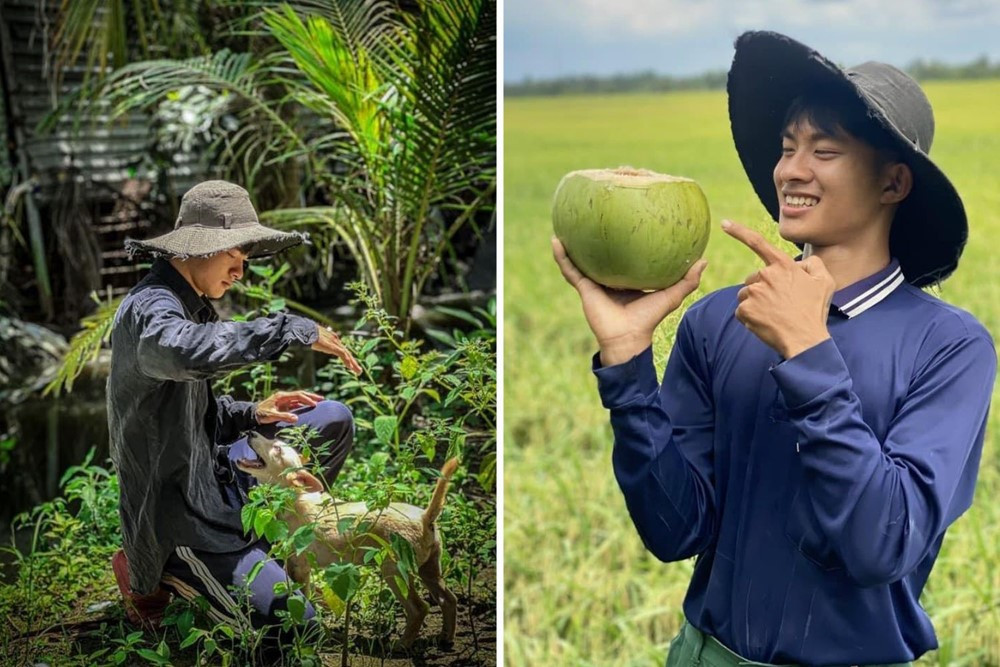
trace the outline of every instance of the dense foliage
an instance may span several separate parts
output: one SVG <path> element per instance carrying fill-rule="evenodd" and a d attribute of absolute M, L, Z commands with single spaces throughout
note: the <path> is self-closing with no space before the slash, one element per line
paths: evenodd
<path fill-rule="evenodd" d="M 363 375 L 356 379 L 335 359 L 318 369 L 315 390 L 352 406 L 358 431 L 355 449 L 330 492 L 335 498 L 366 501 L 374 511 L 396 500 L 426 506 L 442 460 L 455 455 L 462 459 L 439 524 L 444 540 L 443 575 L 460 598 L 459 626 L 476 635 L 472 606 L 491 602 L 495 589 L 496 540 L 494 475 L 495 455 L 496 334 L 493 313 L 481 311 L 482 327 L 452 333 L 452 346 L 426 349 L 426 344 L 403 337 L 395 319 L 379 308 L 363 283 L 354 285 L 365 314 L 345 340 L 363 366 Z M 64 665 L 122 664 L 136 656 L 154 664 L 197 664 L 203 659 L 224 664 L 269 664 L 274 658 L 263 652 L 262 636 L 209 621 L 199 605 L 175 600 L 159 633 L 137 631 L 124 623 L 108 561 L 121 542 L 117 511 L 118 482 L 110 466 L 93 465 L 93 451 L 85 462 L 66 471 L 61 484 L 63 495 L 17 518 L 14 528 L 28 543 L 7 549 L 14 577 L 0 589 L 0 615 L 12 620 L 0 630 L 0 655 Z M 334 564 L 317 573 L 313 599 L 321 619 L 321 633 L 300 631 L 282 650 L 290 664 L 320 664 L 324 657 L 361 651 L 393 655 L 382 638 L 394 635 L 399 608 L 376 569 Z M 304 549 L 315 537 L 311 530 L 291 532 L 279 517 L 288 490 L 258 486 L 244 512 L 246 527 L 269 538 L 275 558 Z M 281 362 L 231 374 L 218 380 L 217 389 L 256 399 L 276 389 L 297 386 L 292 378 L 280 376 Z M 271 267 L 258 267 L 260 281 L 251 287 L 263 312 L 282 303 L 267 287 Z M 282 437 L 308 454 L 323 447 L 300 429 L 292 429 Z M 406 558 L 401 544 L 394 540 L 371 558 Z M 494 648 L 476 642 L 471 658 L 488 665 Z M 300 626 L 303 607 L 292 603 L 284 622 L 290 629 Z M 362 636 L 372 639 L 368 646 L 358 646 Z M 91 622 L 94 606 L 102 614 Z M 344 643 L 344 631 L 355 639 Z"/>

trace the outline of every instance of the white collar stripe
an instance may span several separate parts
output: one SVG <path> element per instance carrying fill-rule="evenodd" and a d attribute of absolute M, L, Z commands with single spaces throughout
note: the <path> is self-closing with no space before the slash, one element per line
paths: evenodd
<path fill-rule="evenodd" d="M 846 312 L 867 299 L 872 295 L 884 288 L 888 284 L 894 282 L 901 274 L 901 268 L 897 267 L 896 269 L 880 282 L 860 295 L 839 307 L 841 310 Z"/>
<path fill-rule="evenodd" d="M 896 288 L 904 282 L 904 276 L 898 270 L 892 274 L 896 276 L 895 280 L 879 292 L 871 296 L 871 298 L 865 302 L 858 304 L 850 309 L 841 309 L 848 318 L 853 318 L 879 303 L 892 293 Z"/>

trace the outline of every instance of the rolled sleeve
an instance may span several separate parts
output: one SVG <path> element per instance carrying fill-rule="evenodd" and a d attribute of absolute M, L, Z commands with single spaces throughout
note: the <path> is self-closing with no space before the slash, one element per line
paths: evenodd
<path fill-rule="evenodd" d="M 217 426 L 216 437 L 218 442 L 223 443 L 230 442 L 238 438 L 240 433 L 249 429 L 257 424 L 255 413 L 257 404 L 253 402 L 235 400 L 229 396 L 221 396 L 216 398 L 217 412 Z"/>

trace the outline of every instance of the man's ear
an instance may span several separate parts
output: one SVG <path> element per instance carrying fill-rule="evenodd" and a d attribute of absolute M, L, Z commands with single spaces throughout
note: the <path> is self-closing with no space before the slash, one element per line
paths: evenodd
<path fill-rule="evenodd" d="M 307 492 L 320 492 L 324 491 L 322 482 L 308 471 L 301 469 L 288 474 L 287 479 L 290 485 L 294 487 L 300 488 Z"/>
<path fill-rule="evenodd" d="M 883 173 L 883 187 L 880 202 L 884 204 L 898 204 L 908 196 L 912 188 L 913 182 L 912 172 L 907 164 L 900 162 L 894 162 L 885 166 Z"/>

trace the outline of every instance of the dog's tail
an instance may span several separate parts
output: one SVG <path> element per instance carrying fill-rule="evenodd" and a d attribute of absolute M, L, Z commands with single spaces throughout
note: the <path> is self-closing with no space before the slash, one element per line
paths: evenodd
<path fill-rule="evenodd" d="M 457 468 L 458 464 L 458 457 L 448 460 L 441 469 L 441 475 L 438 480 L 430 502 L 423 514 L 422 520 L 425 531 L 429 529 L 440 515 L 444 506 L 446 493 L 450 479 Z"/>

